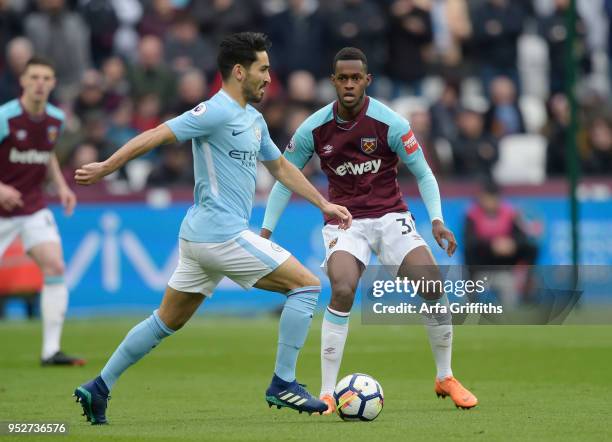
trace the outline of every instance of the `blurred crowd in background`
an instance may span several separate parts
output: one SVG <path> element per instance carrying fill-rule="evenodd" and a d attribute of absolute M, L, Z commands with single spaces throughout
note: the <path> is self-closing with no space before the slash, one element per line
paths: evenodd
<path fill-rule="evenodd" d="M 489 176 L 501 184 L 516 182 L 536 184 L 566 173 L 565 148 L 570 122 L 570 107 L 564 92 L 567 65 L 565 46 L 569 34 L 565 16 L 570 0 L 84 0 L 0 0 L 0 103 L 20 95 L 18 79 L 26 61 L 35 53 L 49 58 L 56 66 L 58 85 L 51 99 L 67 113 L 65 132 L 56 150 L 67 176 L 84 163 L 103 160 L 133 136 L 191 108 L 215 93 L 221 85 L 216 68 L 217 45 L 226 34 L 246 30 L 267 32 L 272 41 L 271 57 L 273 82 L 259 107 L 268 123 L 273 139 L 282 150 L 299 124 L 315 110 L 336 98 L 329 80 L 333 55 L 343 46 L 356 46 L 365 51 L 374 80 L 369 92 L 409 119 L 435 174 L 442 179 L 472 180 Z M 610 93 L 612 37 L 608 27 L 612 13 L 612 0 L 577 0 L 579 12 L 577 32 L 580 167 L 585 175 L 606 176 L 612 172 L 612 103 Z M 148 187 L 189 186 L 193 181 L 190 145 L 170 145 L 154 151 L 110 179 L 133 191 Z M 316 181 L 323 176 L 315 160 L 304 171 Z M 260 191 L 271 185 L 270 180 L 263 179 Z"/>

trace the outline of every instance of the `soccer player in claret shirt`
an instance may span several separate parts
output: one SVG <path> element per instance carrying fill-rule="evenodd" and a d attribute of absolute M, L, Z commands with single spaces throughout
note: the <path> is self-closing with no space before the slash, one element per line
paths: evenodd
<path fill-rule="evenodd" d="M 284 157 L 301 169 L 315 153 L 319 156 L 322 169 L 328 177 L 330 201 L 347 206 L 354 218 L 352 227 L 344 231 L 339 229 L 334 220 L 327 218 L 322 232 L 326 251 L 326 266 L 332 289 L 331 301 L 324 314 L 321 342 L 322 385 L 321 398 L 329 404 L 327 414 L 336 408 L 332 395 L 335 386 L 348 331 L 349 316 L 359 280 L 374 251 L 382 265 L 398 268 L 398 276 L 416 280 L 440 280 L 440 274 L 429 247 L 416 231 L 414 219 L 402 197 L 397 180 L 398 156 L 416 178 L 419 190 L 431 220 L 433 236 L 450 257 L 455 252 L 456 242 L 453 233 L 444 226 L 438 186 L 407 120 L 364 92 L 373 79 L 367 69 L 367 60 L 361 49 L 343 48 L 334 58 L 332 81 L 337 93 L 337 100 L 320 109 L 302 123 L 286 148 Z M 450 313 L 432 313 L 423 317 L 428 334 L 437 370 L 434 389 L 439 397 L 450 396 L 458 407 L 471 408 L 478 404 L 477 399 L 454 378 L 451 369 L 452 319 Z M 269 238 L 290 198 L 290 191 L 280 183 L 276 183 L 269 197 L 261 234 L 264 238 Z M 433 291 L 421 291 L 424 302 L 449 304 L 446 295 Z"/>
<path fill-rule="evenodd" d="M 64 278 L 64 264 L 60 236 L 52 213 L 46 206 L 43 194 L 43 185 L 48 177 L 54 185 L 66 215 L 70 216 L 76 204 L 75 194 L 68 187 L 62 175 L 53 149 L 63 127 L 64 115 L 60 109 L 48 103 L 48 98 L 55 85 L 54 67 L 46 60 L 35 57 L 28 61 L 19 81 L 23 90 L 21 97 L 0 106 L 0 257 L 18 235 L 21 239 L 25 249 L 40 268 L 44 276 L 44 282 L 41 294 L 41 311 L 43 327 L 42 365 L 83 365 L 85 360 L 64 354 L 60 348 L 61 335 L 68 302 L 68 293 Z"/>
<path fill-rule="evenodd" d="M 287 298 L 280 319 L 276 362 L 271 383 L 264 396 L 270 406 L 287 407 L 310 413 L 326 411 L 327 405 L 309 393 L 295 378 L 296 360 L 307 335 L 320 291 L 320 281 L 284 249 L 248 230 L 249 221 L 255 189 L 256 163 L 260 159 L 273 176 L 320 208 L 326 216 L 337 220 L 341 228 L 350 228 L 351 216 L 346 208 L 328 202 L 289 161 L 285 159 L 271 139 L 263 116 L 248 103 L 260 102 L 270 81 L 268 54 L 269 42 L 264 34 L 246 32 L 229 36 L 221 42 L 218 63 L 223 80 L 222 89 L 209 100 L 173 119 L 132 139 L 104 162 L 87 164 L 77 171 L 75 177 L 79 184 L 91 184 L 119 168 L 129 160 L 162 144 L 192 139 L 195 174 L 195 203 L 189 210 L 180 228 L 179 263 L 170 280 L 159 309 L 129 332 L 102 370 L 99 377 L 77 388 L 75 393 L 88 419 L 94 424 L 106 423 L 106 410 L 109 391 L 123 372 L 187 322 L 206 297 L 212 296 L 213 290 L 225 275 L 246 289 L 255 287 L 284 294 Z"/>

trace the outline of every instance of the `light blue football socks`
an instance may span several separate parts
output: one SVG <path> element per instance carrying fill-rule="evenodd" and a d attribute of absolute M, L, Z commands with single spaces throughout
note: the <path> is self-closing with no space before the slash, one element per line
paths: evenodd
<path fill-rule="evenodd" d="M 287 298 L 280 318 L 278 346 L 275 368 L 275 374 L 286 382 L 290 382 L 294 381 L 296 377 L 295 373 L 298 354 L 304 344 L 312 321 L 312 317 L 316 307 L 321 288 L 320 286 L 308 286 L 293 290 L 287 293 Z"/>
<path fill-rule="evenodd" d="M 145 320 L 133 327 L 112 355 L 103 369 L 100 376 L 110 391 L 121 374 L 128 368 L 143 357 L 161 342 L 162 339 L 174 333 L 174 331 L 167 327 L 160 318 L 158 314 L 158 310 L 155 310 L 152 315 Z"/>

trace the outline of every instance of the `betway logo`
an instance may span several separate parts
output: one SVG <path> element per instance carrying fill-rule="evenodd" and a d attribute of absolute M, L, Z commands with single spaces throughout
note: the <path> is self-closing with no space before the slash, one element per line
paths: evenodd
<path fill-rule="evenodd" d="M 379 159 L 377 160 L 371 160 L 363 163 L 355 164 L 350 162 L 346 162 L 341 165 L 335 169 L 335 173 L 340 176 L 343 176 L 347 174 L 352 175 L 361 175 L 368 172 L 375 173 L 379 171 L 381 164 L 381 160 Z"/>
<path fill-rule="evenodd" d="M 14 147 L 12 147 L 10 152 L 9 159 L 10 163 L 33 164 L 48 164 L 50 157 L 50 151 L 41 151 L 33 149 L 25 151 L 21 151 Z"/>

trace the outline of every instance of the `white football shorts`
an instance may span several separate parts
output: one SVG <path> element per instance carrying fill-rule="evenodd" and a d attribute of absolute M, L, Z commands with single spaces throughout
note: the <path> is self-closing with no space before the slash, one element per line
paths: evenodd
<path fill-rule="evenodd" d="M 387 266 L 399 266 L 407 254 L 417 247 L 422 246 L 429 247 L 417 232 L 414 220 L 410 212 L 389 213 L 379 218 L 354 219 L 351 226 L 348 230 L 339 229 L 337 225 L 326 224 L 322 230 L 326 256 L 322 265 L 325 269 L 329 258 L 335 251 L 346 251 L 355 257 L 366 266 L 369 264 L 372 252 L 376 254 L 381 264 Z"/>
<path fill-rule="evenodd" d="M 246 229 L 237 237 L 223 243 L 205 243 L 193 242 L 180 239 L 179 250 L 179 264 L 167 284 L 175 290 L 190 293 L 201 293 L 210 298 L 214 289 L 225 275 L 245 289 L 251 288 L 256 282 L 270 273 L 291 256 L 289 252 L 278 245 Z"/>
<path fill-rule="evenodd" d="M 56 223 L 53 214 L 47 207 L 29 215 L 23 215 L 11 217 L 0 217 L 0 257 L 6 250 L 16 237 L 20 236 L 25 250 L 28 251 L 33 247 L 41 243 L 52 242 L 61 243 Z"/>

